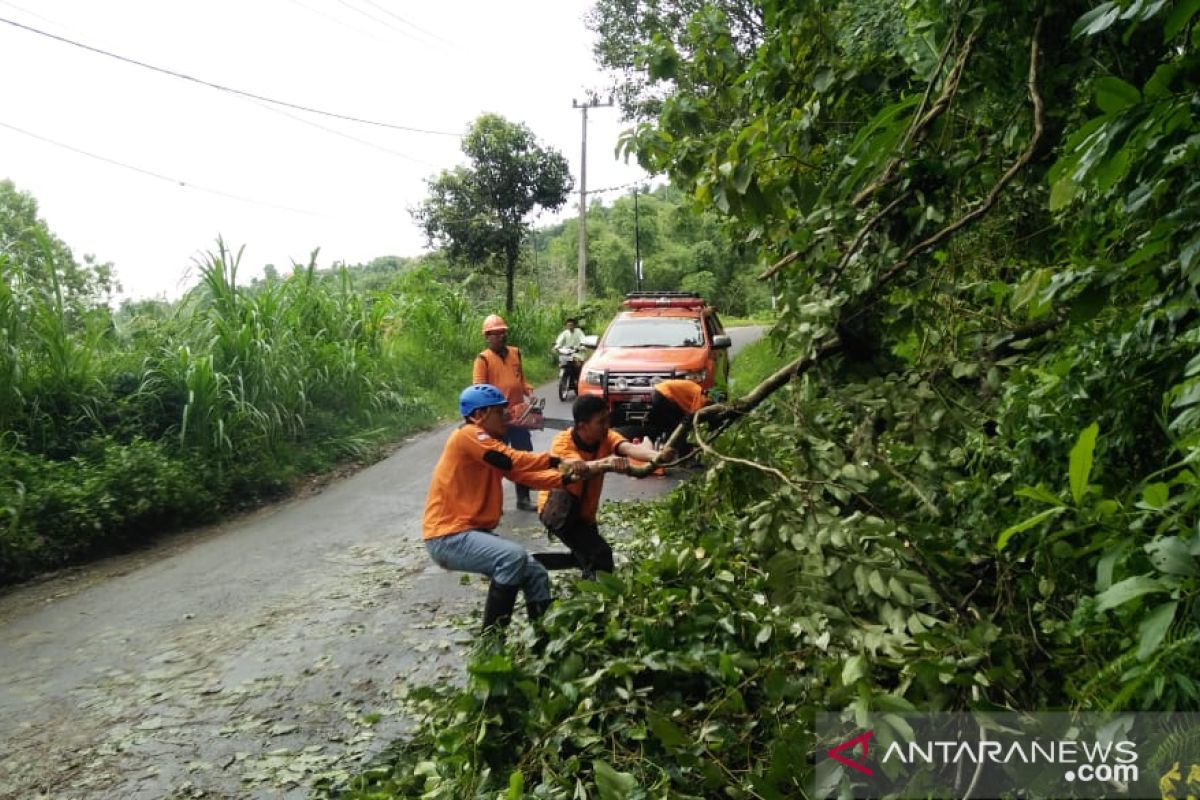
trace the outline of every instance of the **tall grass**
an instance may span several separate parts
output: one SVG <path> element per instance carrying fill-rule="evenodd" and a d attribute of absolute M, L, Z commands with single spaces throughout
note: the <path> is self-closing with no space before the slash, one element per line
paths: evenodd
<path fill-rule="evenodd" d="M 373 445 L 454 414 L 458 392 L 469 382 L 473 358 L 484 346 L 479 325 L 498 305 L 471 299 L 465 289 L 424 268 L 403 273 L 386 290 L 365 294 L 354 288 L 351 271 L 320 272 L 316 253 L 288 277 L 248 286 L 239 281 L 242 253 L 220 241 L 197 262 L 198 285 L 170 309 L 155 306 L 150 317 L 116 320 L 107 306 L 89 307 L 66 299 L 55 281 L 54 252 L 46 241 L 38 258 L 17 260 L 0 252 L 0 584 L 142 539 L 166 526 L 199 521 L 282 489 L 298 474 L 326 467 L 334 458 L 368 458 Z M 535 380 L 550 375 L 549 345 L 560 326 L 565 310 L 541 306 L 534 292 L 509 319 L 513 342 L 524 349 L 527 370 Z"/>

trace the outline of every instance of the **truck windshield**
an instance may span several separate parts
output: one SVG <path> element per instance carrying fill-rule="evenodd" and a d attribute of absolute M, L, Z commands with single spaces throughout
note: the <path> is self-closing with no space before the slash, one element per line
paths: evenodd
<path fill-rule="evenodd" d="M 687 318 L 656 317 L 652 318 L 619 320 L 614 322 L 609 329 L 604 341 L 605 347 L 701 347 L 704 343 L 703 334 L 699 320 Z"/>

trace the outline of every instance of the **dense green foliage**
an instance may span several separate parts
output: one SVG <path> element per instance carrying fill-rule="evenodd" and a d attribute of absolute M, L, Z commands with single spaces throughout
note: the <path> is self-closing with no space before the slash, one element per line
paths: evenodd
<path fill-rule="evenodd" d="M 431 689 L 424 697 L 426 720 L 390 758 L 343 793 L 355 797 L 795 797 L 808 792 L 812 709 L 844 710 L 850 721 L 868 711 L 993 709 L 1196 710 L 1200 705 L 1200 538 L 1197 534 L 1200 476 L 1194 465 L 1200 424 L 1200 258 L 1199 2 L 1083 2 L 720 2 L 600 0 L 600 62 L 621 71 L 627 111 L 638 121 L 627 145 L 649 168 L 667 173 L 703 207 L 719 209 L 738 238 L 757 242 L 780 283 L 783 307 L 771 340 L 787 369 L 715 445 L 726 459 L 639 524 L 647 535 L 626 545 L 632 561 L 611 580 L 579 585 L 548 617 L 544 631 L 471 662 L 467 689 Z M 883 744 L 897 734 L 876 716 L 875 734 Z"/>
<path fill-rule="evenodd" d="M 543 146 L 525 125 L 512 123 L 495 114 L 484 114 L 472 124 L 461 145 L 471 164 L 444 171 L 428 182 L 430 196 L 412 214 L 431 242 L 442 244 L 451 261 L 470 263 L 474 269 L 498 269 L 506 278 L 505 310 L 514 310 L 514 284 L 522 246 L 532 225 L 527 216 L 535 209 L 557 210 L 564 204 L 573 184 L 566 159 L 557 151 Z"/>
<path fill-rule="evenodd" d="M 149 301 L 127 305 L 115 313 L 84 291 L 64 292 L 50 277 L 78 270 L 76 283 L 83 289 L 106 276 L 79 266 L 39 220 L 38 245 L 0 253 L 0 519 L 0 584 L 146 539 L 172 526 L 196 523 L 286 490 L 296 478 L 340 462 L 371 458 L 381 444 L 447 416 L 469 375 L 472 356 L 481 349 L 478 324 L 491 305 L 475 304 L 462 289 L 441 280 L 427 267 L 394 272 L 384 291 L 363 292 L 354 287 L 350 270 L 320 274 L 315 258 L 285 279 L 269 278 L 250 287 L 238 284 L 239 257 L 222 244 L 199 265 L 200 283 L 177 304 Z M 560 325 L 561 309 L 528 305 L 512 318 L 516 343 L 536 347 L 551 339 Z M 549 373 L 548 365 L 534 363 L 531 371 Z M 367 283 L 384 268 L 366 269 Z M 16 192 L 24 208 L 33 201 Z"/>
<path fill-rule="evenodd" d="M 640 251 L 644 269 L 643 290 L 683 290 L 699 292 L 723 312 L 742 316 L 763 312 L 770 308 L 770 288 L 754 279 L 753 272 L 759 255 L 751 248 L 740 246 L 728 235 L 718 213 L 696 208 L 680 190 L 665 186 L 638 196 L 635 215 L 635 198 L 629 193 L 606 205 L 598 202 L 589 206 L 587 225 L 589 294 L 599 297 L 619 297 L 637 288 L 634 266 L 636 253 Z M 544 266 L 552 287 L 573 294 L 578 246 L 578 220 L 570 220 L 537 233 L 538 259 Z"/>

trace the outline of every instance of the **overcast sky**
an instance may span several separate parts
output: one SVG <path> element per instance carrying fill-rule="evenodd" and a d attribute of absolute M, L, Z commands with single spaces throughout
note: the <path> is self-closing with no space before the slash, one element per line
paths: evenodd
<path fill-rule="evenodd" d="M 360 263 L 382 255 L 417 255 L 425 241 L 407 211 L 425 197 L 425 179 L 463 160 L 457 136 L 391 130 L 270 105 L 112 59 L 0 21 L 0 175 L 35 196 L 50 228 L 80 257 L 87 252 L 115 264 L 127 297 L 177 296 L 194 280 L 187 276 L 196 256 L 214 248 L 217 235 L 246 251 L 241 265 L 247 280 L 269 262 L 285 271 L 320 246 L 319 264 Z M 529 126 L 536 136 L 568 157 L 579 188 L 581 120 L 571 101 L 607 84 L 592 59 L 592 36 L 583 25 L 588 0 L 457 0 L 441 3 L 387 0 L 0 0 L 0 17 L 117 55 L 234 89 L 342 115 L 459 135 L 479 113 L 494 112 Z M 613 156 L 621 124 L 616 107 L 589 111 L 588 190 L 626 184 L 644 177 L 640 169 Z M 564 213 L 576 214 L 578 191 Z M 610 203 L 620 192 L 600 195 Z"/>

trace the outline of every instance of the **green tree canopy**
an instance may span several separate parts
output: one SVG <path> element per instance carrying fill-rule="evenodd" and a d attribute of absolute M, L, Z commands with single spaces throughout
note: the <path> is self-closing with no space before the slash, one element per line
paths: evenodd
<path fill-rule="evenodd" d="M 76 259 L 68 246 L 51 231 L 44 220 L 39 217 L 37 200 L 30 194 L 19 190 L 11 180 L 0 180 L 0 257 L 5 260 L 4 278 L 12 287 L 19 283 L 27 289 L 60 293 L 62 302 L 69 306 L 80 304 L 89 305 L 104 301 L 116 287 L 111 263 L 97 263 L 92 256 L 85 256 L 82 266 Z"/>
<path fill-rule="evenodd" d="M 412 213 L 430 241 L 444 245 L 452 262 L 474 261 L 481 269 L 501 269 L 506 279 L 506 309 L 512 311 L 514 280 L 523 241 L 530 227 L 529 215 L 535 208 L 555 210 L 563 206 L 573 185 L 566 159 L 558 151 L 541 145 L 525 125 L 507 121 L 498 115 L 486 114 L 474 121 L 461 146 L 471 163 L 448 170 L 428 181 L 430 196 Z"/>

